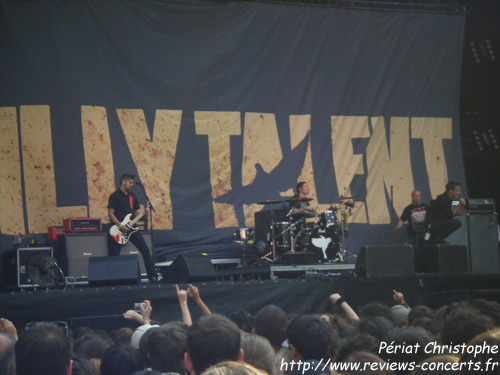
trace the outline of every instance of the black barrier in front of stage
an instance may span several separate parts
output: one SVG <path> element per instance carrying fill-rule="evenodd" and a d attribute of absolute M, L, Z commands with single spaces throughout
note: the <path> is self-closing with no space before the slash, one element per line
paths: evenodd
<path fill-rule="evenodd" d="M 361 277 L 370 277 L 386 275 L 406 275 L 414 273 L 413 247 L 409 245 L 381 245 L 377 246 L 365 246 L 361 247 L 358 256 L 355 267 L 355 273 Z"/>
<path fill-rule="evenodd" d="M 327 297 L 333 293 L 338 293 L 358 312 L 369 302 L 380 301 L 389 305 L 393 304 L 392 296 L 394 288 L 403 293 L 407 302 L 412 306 L 425 304 L 432 308 L 437 308 L 455 301 L 483 298 L 500 302 L 500 293 L 497 288 L 500 283 L 500 274 L 467 274 L 463 275 L 423 274 L 414 274 L 365 278 L 346 276 L 323 279 L 293 279 L 257 280 L 242 282 L 225 281 L 219 282 L 196 283 L 203 301 L 214 312 L 226 314 L 241 308 L 253 314 L 265 305 L 275 304 L 283 308 L 287 313 L 304 314 L 342 311 L 338 307 L 331 304 Z M 70 318 L 80 318 L 116 315 L 116 324 L 127 323 L 120 314 L 132 308 L 134 303 L 142 301 L 147 297 L 154 309 L 153 318 L 161 323 L 182 318 L 175 285 L 164 283 L 148 285 L 120 286 L 93 288 L 75 288 L 30 292 L 0 293 L 0 304 L 3 316 L 8 318 L 18 327 L 23 327 L 27 322 L 34 321 L 68 320 Z M 200 310 L 193 306 L 191 313 L 194 320 L 201 316 Z M 188 284 L 180 284 L 179 288 L 186 289 Z"/>

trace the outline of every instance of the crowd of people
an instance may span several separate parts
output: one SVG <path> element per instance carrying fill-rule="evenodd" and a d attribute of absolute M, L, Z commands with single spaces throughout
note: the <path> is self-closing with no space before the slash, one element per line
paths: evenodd
<path fill-rule="evenodd" d="M 443 306 L 436 311 L 426 306 L 409 306 L 401 292 L 392 291 L 394 306 L 389 306 L 379 302 L 372 302 L 362 308 L 359 315 L 338 292 L 327 296 L 333 305 L 329 312 L 319 315 L 289 315 L 278 306 L 270 305 L 260 308 L 254 315 L 240 309 L 225 315 L 213 313 L 203 301 L 197 287 L 191 285 L 185 290 L 176 288 L 183 321 L 158 322 L 152 319 L 153 307 L 148 299 L 139 304 L 139 309 L 126 311 L 123 315 L 124 319 L 135 320 L 139 326 L 134 330 L 125 327 L 112 332 L 84 327 L 69 330 L 65 322 L 40 322 L 27 325 L 18 336 L 18 329 L 6 318 L 0 319 L 0 375 L 138 375 L 142 374 L 265 375 L 367 374 L 396 375 L 500 373 L 500 305 L 494 302 L 479 299 Z M 192 299 L 202 312 L 202 317 L 193 322 L 187 302 Z"/>

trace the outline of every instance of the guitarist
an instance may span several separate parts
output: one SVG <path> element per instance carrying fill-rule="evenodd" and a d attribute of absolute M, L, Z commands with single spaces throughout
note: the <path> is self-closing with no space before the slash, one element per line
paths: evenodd
<path fill-rule="evenodd" d="M 111 225 L 116 224 L 122 233 L 130 232 L 129 227 L 120 224 L 128 214 L 133 213 L 132 217 L 138 216 L 138 209 L 140 208 L 137 197 L 131 190 L 134 183 L 135 175 L 127 174 L 123 174 L 120 178 L 120 187 L 110 195 L 108 202 L 108 215 L 111 221 Z M 149 281 L 154 282 L 160 282 L 161 276 L 156 273 L 154 263 L 152 259 L 150 250 L 143 237 L 141 232 L 139 230 L 130 237 L 130 242 L 132 242 L 142 255 L 146 269 Z M 108 230 L 108 247 L 110 256 L 115 256 L 120 255 L 121 245 L 114 240 Z M 144 214 L 147 215 L 149 208 L 145 208 Z"/>

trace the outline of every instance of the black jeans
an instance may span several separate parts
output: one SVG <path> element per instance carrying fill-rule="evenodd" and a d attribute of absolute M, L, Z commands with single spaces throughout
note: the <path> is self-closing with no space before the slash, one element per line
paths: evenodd
<path fill-rule="evenodd" d="M 459 229 L 461 225 L 461 221 L 457 219 L 453 218 L 453 219 L 442 220 L 431 223 L 430 228 L 430 232 L 432 236 L 431 239 L 437 242 L 441 242 L 452 233 L 458 229 Z"/>
<path fill-rule="evenodd" d="M 138 250 L 142 255 L 147 274 L 148 280 L 155 276 L 155 266 L 151 254 L 150 250 L 144 239 L 141 232 L 137 231 L 136 233 L 132 234 L 129 240 Z M 108 230 L 108 252 L 110 256 L 119 256 L 122 246 L 115 241 L 111 236 Z"/>

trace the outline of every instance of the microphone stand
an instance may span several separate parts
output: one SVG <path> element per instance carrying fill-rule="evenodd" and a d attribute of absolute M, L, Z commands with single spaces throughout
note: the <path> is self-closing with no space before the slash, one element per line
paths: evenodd
<path fill-rule="evenodd" d="M 140 186 L 141 190 L 142 190 L 147 202 L 147 206 L 150 208 L 149 213 L 150 228 L 151 236 L 151 254 L 155 270 L 156 273 L 156 254 L 154 248 L 154 242 L 153 213 L 155 210 L 146 192 L 145 188 L 143 184 L 139 182 L 136 182 L 137 185 Z"/>

